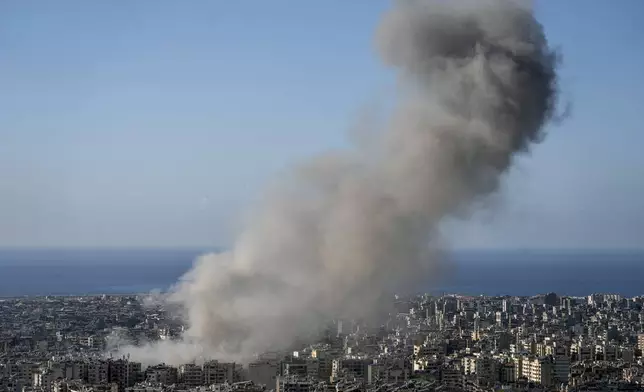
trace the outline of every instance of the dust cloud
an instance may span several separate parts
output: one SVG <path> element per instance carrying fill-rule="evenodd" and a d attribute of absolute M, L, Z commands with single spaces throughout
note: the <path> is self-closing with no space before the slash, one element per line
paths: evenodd
<path fill-rule="evenodd" d="M 245 361 L 260 353 L 288 347 L 294 340 L 310 336 L 332 319 L 376 316 L 393 293 L 414 290 L 437 274 L 441 263 L 438 225 L 444 218 L 467 212 L 476 201 L 494 192 L 517 154 L 525 153 L 544 136 L 543 128 L 555 115 L 558 101 L 557 74 L 558 55 L 548 45 L 541 25 L 528 4 L 510 0 L 442 1 L 398 1 L 384 16 L 375 34 L 376 45 L 384 64 L 397 70 L 400 86 L 393 111 L 365 145 L 320 156 L 294 168 L 276 189 L 270 190 L 229 253 L 202 255 L 169 293 L 167 300 L 181 309 L 187 328 L 181 340 L 126 348 L 132 359 L 148 363 L 178 364 L 205 358 Z"/>

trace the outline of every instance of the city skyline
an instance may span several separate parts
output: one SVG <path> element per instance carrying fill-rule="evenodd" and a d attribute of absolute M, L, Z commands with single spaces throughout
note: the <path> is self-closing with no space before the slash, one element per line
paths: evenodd
<path fill-rule="evenodd" d="M 174 358 L 169 362 L 138 350 L 151 340 L 168 343 L 181 338 L 185 326 L 163 306 L 142 295 L 115 295 L 14 298 L 0 299 L 0 389 L 9 392 L 31 391 L 38 392 L 201 392 L 205 390 L 248 392 L 367 392 L 390 391 L 421 392 L 493 392 L 497 391 L 528 392 L 641 391 L 644 380 L 644 298 L 597 293 L 574 297 L 549 293 L 531 297 L 517 296 L 417 295 L 382 299 L 391 305 L 392 312 L 379 324 L 372 325 L 350 318 L 329 320 L 314 327 L 307 339 L 237 360 L 206 351 L 198 358 Z"/>

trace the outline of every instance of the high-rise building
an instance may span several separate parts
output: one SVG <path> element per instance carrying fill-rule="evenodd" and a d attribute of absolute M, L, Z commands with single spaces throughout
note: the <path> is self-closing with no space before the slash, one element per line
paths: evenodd
<path fill-rule="evenodd" d="M 567 384 L 569 380 L 570 366 L 570 358 L 565 355 L 557 355 L 553 357 L 553 380 L 558 383 L 562 383 Z"/>
<path fill-rule="evenodd" d="M 141 363 L 136 362 L 132 362 L 126 359 L 120 359 L 116 360 L 112 360 L 108 361 L 108 382 L 118 384 L 119 392 L 125 391 L 125 388 L 133 386 L 143 378 L 143 374 L 141 371 Z"/>
<path fill-rule="evenodd" d="M 235 363 L 230 363 L 214 361 L 209 361 L 204 364 L 202 368 L 203 376 L 203 384 L 208 385 L 228 383 L 234 383 Z"/>
<path fill-rule="evenodd" d="M 553 374 L 552 363 L 551 359 L 548 357 L 539 357 L 537 358 L 524 358 L 522 365 L 522 376 L 526 377 L 529 381 L 547 386 L 553 385 L 552 374 Z"/>
<path fill-rule="evenodd" d="M 203 384 L 203 373 L 202 368 L 194 364 L 185 364 L 179 367 L 179 382 L 191 387 L 199 386 Z"/>
<path fill-rule="evenodd" d="M 101 384 L 107 383 L 108 379 L 108 369 L 109 367 L 106 361 L 97 360 L 93 360 L 88 363 L 87 368 L 87 382 L 92 385 Z"/>
<path fill-rule="evenodd" d="M 492 384 L 497 381 L 498 377 L 498 371 L 497 362 L 493 358 L 485 356 L 479 356 L 476 360 L 476 377 L 480 385 L 481 384 Z"/>
<path fill-rule="evenodd" d="M 644 333 L 640 334 L 638 334 L 637 341 L 638 347 L 639 349 L 644 351 Z"/>
<path fill-rule="evenodd" d="M 501 382 L 505 384 L 512 383 L 516 381 L 516 371 L 515 367 L 516 365 L 512 362 L 506 362 L 501 364 L 499 370 L 499 378 Z"/>
<path fill-rule="evenodd" d="M 463 376 L 459 370 L 449 366 L 445 366 L 440 369 L 440 376 L 441 384 L 449 390 L 463 390 Z"/>
<path fill-rule="evenodd" d="M 502 312 L 498 312 L 498 310 L 495 314 L 495 320 L 497 325 L 504 327 L 508 327 L 509 325 L 509 317 L 508 313 Z"/>

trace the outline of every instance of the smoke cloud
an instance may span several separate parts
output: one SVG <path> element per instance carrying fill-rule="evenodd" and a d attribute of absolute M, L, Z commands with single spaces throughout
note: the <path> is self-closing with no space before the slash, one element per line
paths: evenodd
<path fill-rule="evenodd" d="M 268 195 L 230 252 L 201 256 L 171 292 L 168 300 L 184 309 L 187 329 L 181 341 L 128 349 L 134 359 L 149 362 L 180 363 L 206 357 L 244 361 L 261 352 L 288 347 L 295 339 L 308 337 L 330 319 L 368 317 L 378 313 L 393 293 L 414 290 L 440 272 L 438 225 L 444 218 L 467 213 L 477 201 L 494 192 L 517 154 L 528 152 L 531 145 L 543 139 L 543 128 L 555 115 L 557 103 L 557 55 L 548 45 L 542 29 L 529 6 L 512 0 L 418 1 L 396 2 L 377 28 L 376 43 L 384 64 L 398 71 L 400 87 L 394 111 L 364 146 L 318 157 L 298 167 Z"/>

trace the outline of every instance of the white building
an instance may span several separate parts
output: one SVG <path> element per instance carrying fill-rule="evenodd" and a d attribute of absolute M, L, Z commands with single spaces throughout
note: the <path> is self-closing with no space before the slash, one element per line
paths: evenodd
<path fill-rule="evenodd" d="M 522 362 L 522 376 L 526 377 L 529 381 L 541 384 L 545 386 L 549 386 L 553 385 L 552 374 L 553 374 L 552 363 L 549 357 L 541 357 L 537 358 L 524 358 Z"/>

